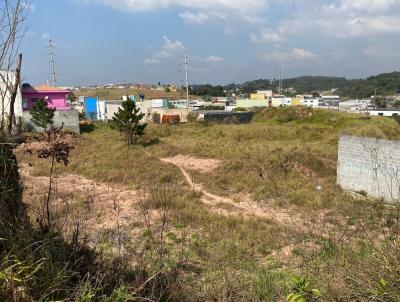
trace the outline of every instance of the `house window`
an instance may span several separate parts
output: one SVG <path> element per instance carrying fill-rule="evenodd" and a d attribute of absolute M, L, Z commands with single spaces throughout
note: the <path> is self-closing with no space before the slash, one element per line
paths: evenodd
<path fill-rule="evenodd" d="M 28 104 L 27 97 L 24 97 L 22 101 L 22 106 L 23 110 L 28 110 L 29 108 L 28 109 Z"/>
<path fill-rule="evenodd" d="M 30 103 L 31 101 L 31 106 L 33 106 L 41 99 L 37 98 L 31 98 Z"/>

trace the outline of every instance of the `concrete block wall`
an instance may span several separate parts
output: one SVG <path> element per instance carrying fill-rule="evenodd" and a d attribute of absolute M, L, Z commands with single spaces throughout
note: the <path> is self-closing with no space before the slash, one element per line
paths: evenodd
<path fill-rule="evenodd" d="M 344 190 L 359 191 L 363 191 L 376 198 L 382 198 L 389 202 L 400 202 L 400 141 L 394 141 L 382 139 L 359 137 L 344 135 L 340 137 L 339 144 L 337 175 L 337 182 Z"/>
<path fill-rule="evenodd" d="M 54 120 L 54 125 L 58 127 L 62 125 L 63 123 L 65 129 L 72 131 L 78 134 L 80 134 L 79 122 L 79 117 L 78 110 L 72 109 L 71 110 L 55 111 Z M 23 121 L 26 123 L 31 123 L 31 116 L 29 112 L 23 112 Z M 43 131 L 43 129 L 40 129 L 35 127 L 35 131 Z"/>

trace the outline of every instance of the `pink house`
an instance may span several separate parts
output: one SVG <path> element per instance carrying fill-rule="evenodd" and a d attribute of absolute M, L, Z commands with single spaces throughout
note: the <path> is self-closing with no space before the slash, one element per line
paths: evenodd
<path fill-rule="evenodd" d="M 24 85 L 22 89 L 22 106 L 24 111 L 31 109 L 34 103 L 42 99 L 48 103 L 48 108 L 53 108 L 57 110 L 68 110 L 72 109 L 67 105 L 67 98 L 70 91 L 62 89 L 55 87 L 51 87 L 46 85 L 36 86 L 38 87 L 26 86 Z"/>

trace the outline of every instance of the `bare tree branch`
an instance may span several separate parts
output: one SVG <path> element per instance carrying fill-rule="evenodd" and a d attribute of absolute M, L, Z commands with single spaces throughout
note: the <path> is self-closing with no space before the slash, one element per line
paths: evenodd
<path fill-rule="evenodd" d="M 3 133 L 5 129 L 6 115 L 9 115 L 9 122 L 12 125 L 7 128 L 11 135 L 13 121 L 15 121 L 14 115 L 15 109 L 14 111 L 15 102 L 20 84 L 20 78 L 21 62 L 22 56 L 19 52 L 22 40 L 26 32 L 26 28 L 24 26 L 29 10 L 29 2 L 26 0 L 2 0 L 0 4 L 0 89 L 1 111 L 1 122 L 0 129 Z"/>

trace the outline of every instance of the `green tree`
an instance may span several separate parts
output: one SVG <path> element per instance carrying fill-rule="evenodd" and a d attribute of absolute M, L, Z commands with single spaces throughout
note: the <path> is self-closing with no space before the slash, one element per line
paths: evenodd
<path fill-rule="evenodd" d="M 400 116 L 399 115 L 395 115 L 394 117 L 395 121 L 397 121 L 400 125 Z"/>
<path fill-rule="evenodd" d="M 136 144 L 139 138 L 144 135 L 144 131 L 147 126 L 147 123 L 142 123 L 141 120 L 145 115 L 136 107 L 136 103 L 133 101 L 128 99 L 122 103 L 122 108 L 119 108 L 118 112 L 114 114 L 113 120 L 117 129 L 124 134 L 128 145 Z"/>
<path fill-rule="evenodd" d="M 72 92 L 69 93 L 67 98 L 70 103 L 73 104 L 77 102 L 77 98 L 75 94 Z"/>
<path fill-rule="evenodd" d="M 49 108 L 44 100 L 38 100 L 40 101 L 36 102 L 30 110 L 30 113 L 32 117 L 32 121 L 34 125 L 45 130 L 47 130 L 48 125 L 53 125 L 53 121 L 55 109 Z"/>

